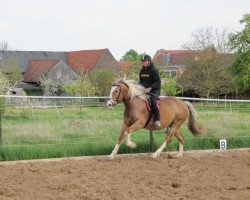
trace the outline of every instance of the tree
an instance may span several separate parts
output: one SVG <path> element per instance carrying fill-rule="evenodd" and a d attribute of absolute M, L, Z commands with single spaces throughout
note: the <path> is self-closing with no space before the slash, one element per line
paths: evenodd
<path fill-rule="evenodd" d="M 250 89 L 250 14 L 246 14 L 240 22 L 241 23 L 245 23 L 245 28 L 240 32 L 235 32 L 237 33 L 231 35 L 230 38 L 230 42 L 232 49 L 237 51 L 237 57 L 234 63 L 230 66 L 229 71 L 232 76 L 233 76 L 233 80 L 237 90 L 237 92 L 242 93 Z"/>
<path fill-rule="evenodd" d="M 179 92 L 178 89 L 178 84 L 175 77 L 173 77 L 169 74 L 168 74 L 165 72 L 161 70 L 160 72 L 160 76 L 162 80 L 162 86 L 161 88 L 163 95 L 169 95 L 174 96 Z"/>
<path fill-rule="evenodd" d="M 221 32 L 216 29 L 214 32 L 212 28 L 207 28 L 205 29 L 200 29 L 192 33 L 193 41 L 185 44 L 184 46 L 186 49 L 195 50 L 195 55 L 190 59 L 185 61 L 186 69 L 184 73 L 181 77 L 179 81 L 182 88 L 188 88 L 194 90 L 202 96 L 208 98 L 212 96 L 217 96 L 217 95 L 230 93 L 234 91 L 231 78 L 227 73 L 226 68 L 232 64 L 234 58 L 232 54 L 228 54 L 230 50 L 228 42 L 228 37 L 229 33 L 225 29 Z"/>
<path fill-rule="evenodd" d="M 203 29 L 198 29 L 193 32 L 192 31 L 191 38 L 192 36 L 192 41 L 183 44 L 182 47 L 185 49 L 190 50 L 201 51 L 205 49 L 212 48 L 216 49 L 217 52 L 221 54 L 229 53 L 231 52 L 231 48 L 228 39 L 231 33 L 225 28 L 220 31 L 219 29 L 213 29 L 212 27 L 208 27 Z"/>
<path fill-rule="evenodd" d="M 68 93 L 75 96 L 94 96 L 96 93 L 96 89 L 97 91 L 96 85 L 93 85 L 89 79 L 87 74 L 82 74 L 84 75 L 79 76 L 76 81 L 71 84 L 66 85 L 64 86 L 64 90 Z"/>
<path fill-rule="evenodd" d="M 93 86 L 95 86 L 97 89 L 95 95 L 98 96 L 108 96 L 109 94 L 112 83 L 117 77 L 119 74 L 116 75 L 114 71 L 115 70 L 109 69 L 104 69 L 100 70 L 97 70 L 89 72 L 88 77 Z"/>
<path fill-rule="evenodd" d="M 12 58 L 10 58 L 6 60 L 1 62 L 2 67 L 1 68 L 2 72 L 4 73 L 6 77 L 9 81 L 10 85 L 10 87 L 15 87 L 15 85 L 21 81 L 23 77 L 22 74 L 21 70 L 19 66 L 15 60 Z"/>
<path fill-rule="evenodd" d="M 0 44 L 0 69 L 5 75 L 9 82 L 10 87 L 16 87 L 14 86 L 22 80 L 22 72 L 19 65 L 17 63 L 14 58 L 9 58 L 5 60 L 2 59 L 2 53 L 5 51 L 10 50 L 10 47 L 8 43 L 9 42 L 3 41 Z"/>
<path fill-rule="evenodd" d="M 40 80 L 40 84 L 43 90 L 45 95 L 51 95 L 58 96 L 65 91 L 64 87 L 72 83 L 75 78 L 75 76 L 71 73 L 64 73 L 60 70 L 57 70 L 53 77 L 49 76 L 48 78 L 47 74 L 41 77 Z"/>
<path fill-rule="evenodd" d="M 127 79 L 136 80 L 134 81 L 139 81 L 139 74 L 141 66 L 141 62 L 137 61 L 135 61 L 134 64 L 134 66 L 126 70 L 125 73 Z"/>
<path fill-rule="evenodd" d="M 122 60 L 127 61 L 139 61 L 140 60 L 140 56 L 135 50 L 131 49 L 132 50 L 127 51 L 123 57 L 122 55 Z"/>
<path fill-rule="evenodd" d="M 10 87 L 9 81 L 8 80 L 2 71 L 0 71 L 0 95 L 6 95 Z"/>
<path fill-rule="evenodd" d="M 73 95 L 90 96 L 108 96 L 109 94 L 112 83 L 116 77 L 116 75 L 113 70 L 109 69 L 100 69 L 102 70 L 97 70 L 91 71 L 87 73 L 81 73 L 81 74 L 74 83 L 69 84 L 71 85 L 66 85 L 64 88 L 66 92 Z"/>
<path fill-rule="evenodd" d="M 3 51 L 10 50 L 10 47 L 7 41 L 3 41 L 3 39 L 0 43 L 0 51 L 2 52 Z"/>
<path fill-rule="evenodd" d="M 238 52 L 245 52 L 249 50 L 250 46 L 250 14 L 245 14 L 247 15 L 244 15 L 243 19 L 240 20 L 240 23 L 245 23 L 245 27 L 244 28 L 241 32 L 237 32 L 230 35 L 230 44 L 232 49 L 237 51 Z"/>

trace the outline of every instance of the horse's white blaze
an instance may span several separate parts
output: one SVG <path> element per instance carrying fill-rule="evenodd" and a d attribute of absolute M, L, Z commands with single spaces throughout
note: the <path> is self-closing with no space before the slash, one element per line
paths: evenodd
<path fill-rule="evenodd" d="M 112 86 L 110 92 L 110 96 L 108 97 L 112 99 L 112 94 L 113 92 L 116 88 L 116 86 Z"/>
<path fill-rule="evenodd" d="M 109 109 L 113 109 L 113 107 L 118 103 L 112 99 L 112 94 L 116 87 L 117 86 L 112 86 L 110 92 L 109 98 L 111 99 L 107 100 L 106 105 Z"/>

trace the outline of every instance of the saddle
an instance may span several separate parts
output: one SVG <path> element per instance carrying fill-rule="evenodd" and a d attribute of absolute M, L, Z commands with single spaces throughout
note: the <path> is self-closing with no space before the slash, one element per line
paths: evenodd
<path fill-rule="evenodd" d="M 145 99 L 146 106 L 148 111 L 151 112 L 151 101 L 152 100 L 148 99 L 146 101 Z M 157 99 L 156 104 L 157 102 L 158 110 L 160 106 L 159 105 L 160 103 L 160 99 Z"/>

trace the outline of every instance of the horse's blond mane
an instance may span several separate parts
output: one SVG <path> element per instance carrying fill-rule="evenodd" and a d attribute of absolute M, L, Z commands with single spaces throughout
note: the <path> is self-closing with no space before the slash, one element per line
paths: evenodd
<path fill-rule="evenodd" d="M 138 84 L 136 84 L 134 80 L 126 80 L 124 81 L 123 79 L 124 83 L 126 83 L 128 85 L 129 89 L 128 94 L 131 99 L 136 98 L 134 97 L 138 97 L 140 99 L 145 100 L 149 98 L 149 95 L 145 94 L 144 91 L 144 87 Z"/>

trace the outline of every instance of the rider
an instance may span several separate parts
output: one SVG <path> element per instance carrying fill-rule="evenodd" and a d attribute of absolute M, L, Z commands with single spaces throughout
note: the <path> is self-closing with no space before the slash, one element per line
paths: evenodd
<path fill-rule="evenodd" d="M 140 83 L 145 89 L 145 93 L 148 93 L 150 96 L 152 112 L 154 116 L 154 122 L 155 126 L 159 127 L 161 126 L 160 121 L 160 117 L 158 107 L 156 102 L 159 97 L 161 88 L 161 81 L 160 77 L 159 72 L 155 67 L 151 60 L 151 58 L 149 55 L 145 54 L 141 60 L 143 65 L 140 71 L 140 73 L 139 77 Z"/>

